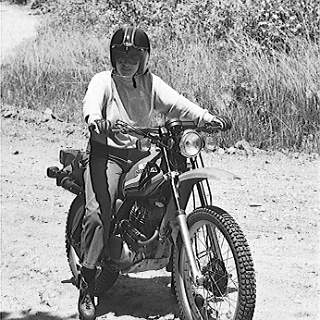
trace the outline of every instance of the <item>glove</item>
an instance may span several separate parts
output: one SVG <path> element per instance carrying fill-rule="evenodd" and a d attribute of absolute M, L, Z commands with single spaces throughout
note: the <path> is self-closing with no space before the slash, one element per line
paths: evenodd
<path fill-rule="evenodd" d="M 91 128 L 98 134 L 103 134 L 107 135 L 110 127 L 110 122 L 104 119 L 96 119 L 92 121 L 91 122 L 89 118 L 88 124 L 90 130 Z"/>
<path fill-rule="evenodd" d="M 213 124 L 218 125 L 221 131 L 226 131 L 230 129 L 231 129 L 232 125 L 231 120 L 226 116 L 214 116 L 212 120 L 211 121 Z"/>

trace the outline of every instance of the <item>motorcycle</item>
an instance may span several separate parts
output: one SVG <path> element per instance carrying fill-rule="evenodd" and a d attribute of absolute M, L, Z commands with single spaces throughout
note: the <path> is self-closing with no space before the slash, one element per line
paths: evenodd
<path fill-rule="evenodd" d="M 99 297 L 112 287 L 120 274 L 135 273 L 166 268 L 172 275 L 171 291 L 176 295 L 181 319 L 190 320 L 223 320 L 227 319 L 240 320 L 249 320 L 253 318 L 256 295 L 255 275 L 251 253 L 245 236 L 232 216 L 222 209 L 213 205 L 212 188 L 208 180 L 239 179 L 236 175 L 221 169 L 205 166 L 202 153 L 211 136 L 220 130 L 212 124 L 197 126 L 194 122 L 173 119 L 156 128 L 148 128 L 134 127 L 122 121 L 117 122 L 114 131 L 133 134 L 138 137 L 137 147 L 145 156 L 136 162 L 126 159 L 114 158 L 124 169 L 113 214 L 111 233 L 108 243 L 108 256 L 103 253 L 96 273 L 95 295 Z M 82 174 L 85 167 L 85 152 L 73 149 L 60 150 L 60 162 L 64 168 L 52 167 L 47 169 L 48 177 L 55 178 L 57 185 L 63 187 L 76 195 L 68 213 L 65 238 L 67 259 L 73 276 L 73 283 L 79 287 L 81 260 L 80 252 L 82 223 L 85 210 L 83 181 Z"/>

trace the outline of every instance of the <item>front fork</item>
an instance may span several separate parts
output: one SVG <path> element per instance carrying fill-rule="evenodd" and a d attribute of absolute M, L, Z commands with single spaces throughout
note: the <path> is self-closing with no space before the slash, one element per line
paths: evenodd
<path fill-rule="evenodd" d="M 166 165 L 167 165 L 167 175 L 170 181 L 172 193 L 173 193 L 173 197 L 175 204 L 177 221 L 180 228 L 180 231 L 184 245 L 185 245 L 187 257 L 189 261 L 192 275 L 194 283 L 198 285 L 202 285 L 204 281 L 204 277 L 198 267 L 196 261 L 193 251 L 187 223 L 187 219 L 185 211 L 181 208 L 180 203 L 180 197 L 178 189 L 178 179 L 179 173 L 171 170 L 170 163 L 168 156 L 167 149 L 163 147 L 162 149 Z"/>
<path fill-rule="evenodd" d="M 192 243 L 190 238 L 189 229 L 187 223 L 187 218 L 185 210 L 181 208 L 179 199 L 180 198 L 177 186 L 177 182 L 176 178 L 179 174 L 175 172 L 171 172 L 170 177 L 172 190 L 173 192 L 173 197 L 175 202 L 176 212 L 176 217 L 179 227 L 183 243 L 184 244 L 187 256 L 189 262 L 194 283 L 198 285 L 202 285 L 204 281 L 204 277 L 198 267 L 196 261 L 192 247 Z"/>
<path fill-rule="evenodd" d="M 186 214 L 184 210 L 180 210 L 179 212 L 178 210 L 177 220 L 180 228 L 182 240 L 184 244 L 186 252 L 190 266 L 194 283 L 198 285 L 202 285 L 204 280 L 204 278 L 202 274 L 197 265 L 192 246 L 187 223 Z"/>

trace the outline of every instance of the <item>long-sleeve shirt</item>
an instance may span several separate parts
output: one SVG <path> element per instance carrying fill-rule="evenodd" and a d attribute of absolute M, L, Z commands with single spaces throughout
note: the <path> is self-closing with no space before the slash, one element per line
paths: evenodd
<path fill-rule="evenodd" d="M 83 116 L 90 121 L 98 119 L 104 119 L 108 120 L 112 123 L 121 120 L 135 126 L 146 127 L 150 125 L 151 117 L 154 110 L 164 114 L 169 118 L 187 118 L 191 120 L 202 121 L 211 121 L 213 116 L 207 110 L 202 108 L 181 95 L 157 76 L 150 72 L 140 76 L 135 77 L 136 85 L 134 88 L 132 79 L 119 76 L 112 74 L 111 71 L 104 71 L 95 75 L 90 82 L 87 91 L 83 100 Z M 107 140 L 101 135 L 96 135 L 94 140 L 102 144 L 107 144 L 113 147 L 120 148 L 135 148 L 136 138 L 127 134 L 117 133 L 108 136 Z"/>

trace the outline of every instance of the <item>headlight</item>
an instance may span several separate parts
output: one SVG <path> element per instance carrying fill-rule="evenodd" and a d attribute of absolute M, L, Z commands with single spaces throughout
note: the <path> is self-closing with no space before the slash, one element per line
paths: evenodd
<path fill-rule="evenodd" d="M 186 157 L 193 157 L 197 156 L 203 147 L 204 146 L 202 137 L 201 137 L 199 133 L 193 130 L 186 130 L 181 137 L 179 145 L 181 154 Z"/>

